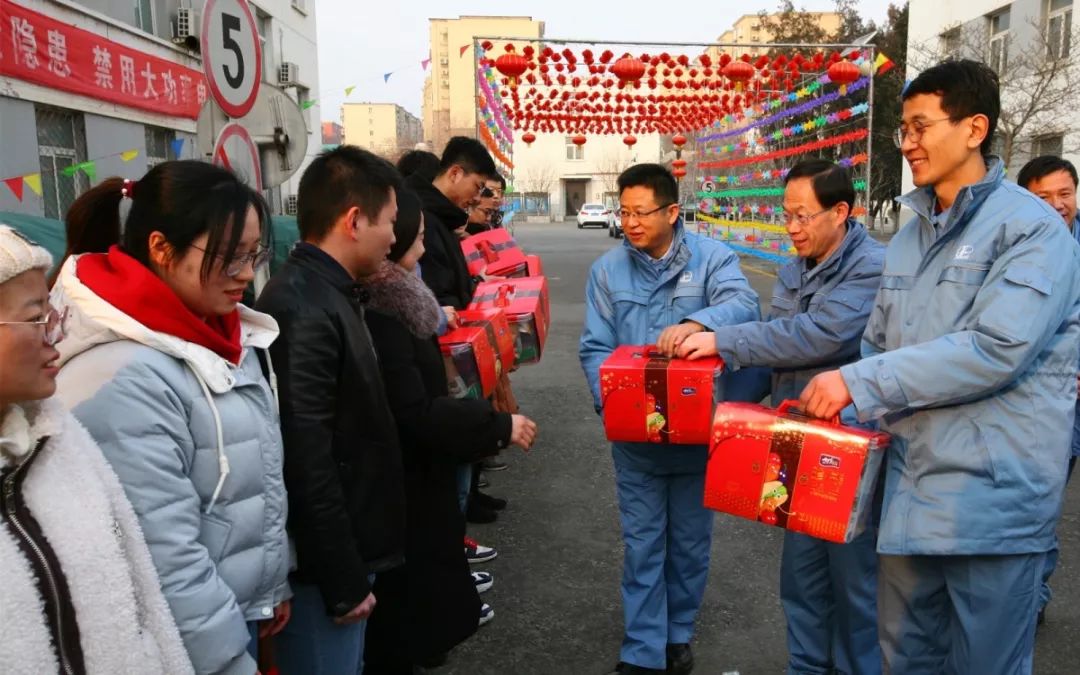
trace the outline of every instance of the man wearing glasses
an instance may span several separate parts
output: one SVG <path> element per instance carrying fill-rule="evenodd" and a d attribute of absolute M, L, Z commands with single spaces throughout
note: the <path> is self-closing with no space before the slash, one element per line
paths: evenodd
<path fill-rule="evenodd" d="M 847 170 L 825 159 L 809 159 L 793 167 L 786 176 L 783 203 L 784 222 L 799 257 L 779 269 L 768 320 L 718 328 L 713 332 L 690 335 L 678 351 L 680 357 L 693 359 L 720 354 L 728 368 L 765 367 L 771 369 L 771 387 L 759 392 L 761 397 L 770 392 L 773 404 L 796 398 L 814 375 L 858 359 L 860 343 L 881 278 L 885 247 L 870 237 L 863 225 L 849 216 L 855 201 L 855 190 Z M 876 602 L 877 584 L 876 527 L 870 527 L 849 544 L 837 544 L 790 531 L 785 532 L 781 569 L 781 599 L 787 623 L 789 673 L 855 673 L 866 675 L 882 672 L 878 640 Z M 845 408 L 845 422 L 853 421 L 854 409 Z"/>
<path fill-rule="evenodd" d="M 673 355 L 690 335 L 760 318 L 758 299 L 740 269 L 737 255 L 724 244 L 686 231 L 680 218 L 677 182 L 669 170 L 657 164 L 640 164 L 625 171 L 618 179 L 624 242 L 592 264 L 586 288 L 586 314 L 579 354 L 598 414 L 601 410 L 599 366 L 618 346 L 655 344 L 665 355 Z M 707 449 L 703 446 L 614 443 L 612 448 L 625 549 L 622 588 L 625 629 L 617 674 L 689 673 L 694 666 L 689 644 L 706 583 L 709 563 L 712 515 L 702 506 Z"/>
<path fill-rule="evenodd" d="M 878 629 L 886 673 L 1031 673 L 1041 576 L 1060 513 L 1073 423 L 1080 333 L 1080 248 L 1048 204 L 1004 178 L 1003 162 L 989 153 L 1000 109 L 997 75 L 983 63 L 951 59 L 922 72 L 903 92 L 903 116 L 897 139 L 918 188 L 900 199 L 916 216 L 894 236 L 887 250 L 881 285 L 862 341 L 862 360 L 816 376 L 799 398 L 807 413 L 827 419 L 853 402 L 860 420 L 878 419 L 891 437 L 877 550 L 879 554 Z"/>

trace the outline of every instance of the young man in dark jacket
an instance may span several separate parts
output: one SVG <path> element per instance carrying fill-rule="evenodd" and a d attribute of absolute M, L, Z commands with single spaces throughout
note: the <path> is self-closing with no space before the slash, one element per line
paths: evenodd
<path fill-rule="evenodd" d="M 280 336 L 270 349 L 279 385 L 289 509 L 288 526 L 296 547 L 298 568 L 291 578 L 294 595 L 292 620 L 277 639 L 277 658 L 283 672 L 317 674 L 360 673 L 365 623 L 376 604 L 371 591 L 374 575 L 403 563 L 405 510 L 401 456 L 395 421 L 388 406 L 374 348 L 364 322 L 365 291 L 358 281 L 378 270 L 394 241 L 393 227 L 399 176 L 389 163 L 355 146 L 344 146 L 319 156 L 304 173 L 300 183 L 298 224 L 302 240 L 264 290 L 257 307 L 279 321 Z"/>

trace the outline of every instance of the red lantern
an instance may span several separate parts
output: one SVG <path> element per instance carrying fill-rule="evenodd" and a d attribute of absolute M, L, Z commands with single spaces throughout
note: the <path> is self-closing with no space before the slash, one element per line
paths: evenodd
<path fill-rule="evenodd" d="M 614 63 L 610 68 L 610 72 L 618 78 L 620 83 L 620 87 L 624 86 L 628 83 L 635 83 L 639 81 L 646 72 L 646 67 L 644 63 L 633 56 L 625 55 Z"/>
<path fill-rule="evenodd" d="M 529 148 L 531 145 L 536 139 L 536 137 L 532 132 L 528 132 L 522 135 L 522 140 Z"/>
<path fill-rule="evenodd" d="M 509 80 L 511 87 L 516 87 L 518 79 L 528 68 L 529 61 L 524 57 L 512 52 L 500 56 L 496 61 L 495 65 L 499 72 L 506 76 Z"/>
<path fill-rule="evenodd" d="M 858 80 L 860 76 L 860 72 L 857 66 L 849 61 L 845 60 L 841 60 L 832 64 L 828 69 L 827 73 L 831 81 L 840 86 L 840 91 L 842 95 L 846 94 L 847 85 Z"/>
<path fill-rule="evenodd" d="M 687 172 L 684 168 L 677 168 L 672 171 L 672 173 L 677 180 L 681 180 L 682 178 L 686 176 Z"/>
<path fill-rule="evenodd" d="M 736 84 L 736 90 L 741 91 L 745 83 L 749 81 L 754 75 L 754 69 L 752 65 L 741 60 L 737 60 L 730 63 L 724 67 L 722 74 Z"/>
<path fill-rule="evenodd" d="M 687 161 L 683 159 L 679 158 L 672 161 L 672 165 L 675 169 L 679 169 L 687 167 Z"/>
<path fill-rule="evenodd" d="M 636 137 L 632 135 L 628 135 L 624 137 L 623 142 L 627 147 L 631 147 L 635 145 L 637 141 Z"/>
<path fill-rule="evenodd" d="M 672 142 L 677 148 L 681 148 L 687 142 L 687 138 L 681 134 L 677 134 L 672 138 Z"/>
<path fill-rule="evenodd" d="M 584 145 L 587 140 L 585 136 L 579 134 L 573 137 L 572 141 L 576 146 L 580 147 Z"/>

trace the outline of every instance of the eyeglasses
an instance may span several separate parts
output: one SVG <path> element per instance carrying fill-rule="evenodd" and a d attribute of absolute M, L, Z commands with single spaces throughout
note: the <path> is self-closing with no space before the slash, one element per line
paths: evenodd
<path fill-rule="evenodd" d="M 785 225 L 791 224 L 794 220 L 801 227 L 805 227 L 812 221 L 819 216 L 832 210 L 832 206 L 816 213 L 808 215 L 800 215 L 792 214 L 786 211 L 783 212 L 782 219 Z"/>
<path fill-rule="evenodd" d="M 0 326 L 7 325 L 27 325 L 40 326 L 44 327 L 43 340 L 49 346 L 53 346 L 63 340 L 65 333 L 68 314 L 68 307 L 61 312 L 51 307 L 44 318 L 33 321 L 0 321 Z"/>
<path fill-rule="evenodd" d="M 927 128 L 940 122 L 947 121 L 951 121 L 951 118 L 947 117 L 934 120 L 918 120 L 913 122 L 910 126 L 901 124 L 896 130 L 894 137 L 894 143 L 897 148 L 901 148 L 903 144 L 905 137 L 910 137 L 912 142 L 916 143 L 920 141 Z"/>
<path fill-rule="evenodd" d="M 497 195 L 496 194 L 495 191 L 489 187 L 485 185 L 479 192 L 479 198 L 491 198 Z"/>
<path fill-rule="evenodd" d="M 231 278 L 239 275 L 249 263 L 252 267 L 252 271 L 257 271 L 268 263 L 271 253 L 270 248 L 262 248 L 252 252 L 238 255 L 226 261 L 224 257 L 220 254 L 214 254 L 223 263 L 225 275 Z M 206 253 L 205 249 L 192 245 L 191 247 Z"/>
<path fill-rule="evenodd" d="M 635 220 L 640 221 L 646 217 L 656 213 L 662 210 L 674 205 L 674 203 L 668 203 L 646 212 L 631 212 L 621 208 L 618 212 L 619 217 L 622 221 Z"/>

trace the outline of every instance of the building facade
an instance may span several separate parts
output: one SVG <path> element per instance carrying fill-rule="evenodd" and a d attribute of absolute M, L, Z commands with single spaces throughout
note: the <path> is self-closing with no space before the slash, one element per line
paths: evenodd
<path fill-rule="evenodd" d="M 717 38 L 718 43 L 728 45 L 767 45 L 773 41 L 773 36 L 767 24 L 763 24 L 759 15 L 755 14 L 747 14 L 736 20 L 732 27 Z M 832 12 L 803 12 L 813 17 L 823 30 L 830 35 L 837 33 L 841 27 L 842 19 L 840 14 Z M 757 54 L 758 48 L 750 49 L 750 54 Z M 778 16 L 774 14 L 768 17 L 774 21 Z"/>
<path fill-rule="evenodd" d="M 324 146 L 339 146 L 342 142 L 342 125 L 332 121 L 322 121 L 322 142 Z"/>
<path fill-rule="evenodd" d="M 171 159 L 200 159 L 195 138 L 198 110 L 208 97 L 197 42 L 204 2 L 171 0 L 0 0 L 0 155 L 0 210 L 61 219 L 75 198 L 98 181 L 111 176 L 138 179 L 154 164 Z M 307 101 L 319 88 L 314 0 L 255 0 L 250 3 L 263 49 L 263 81 L 281 86 L 302 107 L 308 130 L 307 155 L 299 170 L 285 185 L 265 191 L 274 212 L 282 213 L 289 195 L 296 193 L 301 171 L 322 148 L 318 104 Z"/>
<path fill-rule="evenodd" d="M 403 152 L 413 149 L 422 139 L 421 121 L 398 104 L 390 103 L 345 103 L 342 108 L 341 142 L 362 147 L 393 161 Z"/>

